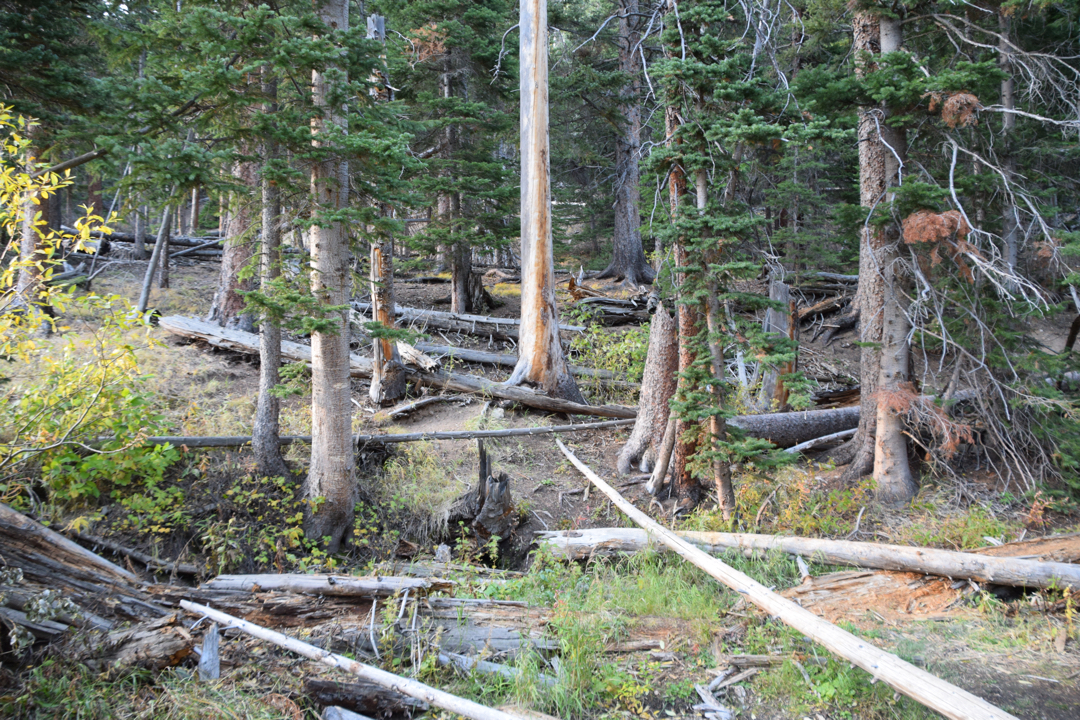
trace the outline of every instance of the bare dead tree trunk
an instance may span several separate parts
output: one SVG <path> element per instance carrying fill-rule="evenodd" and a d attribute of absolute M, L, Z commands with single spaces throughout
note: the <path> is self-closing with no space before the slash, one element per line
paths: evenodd
<path fill-rule="evenodd" d="M 882 307 L 884 295 L 884 280 L 875 261 L 875 250 L 882 242 L 882 229 L 866 221 L 860 234 L 860 253 L 859 282 L 854 305 L 859 311 L 860 343 L 867 343 L 861 347 L 860 360 L 861 409 L 859 426 L 855 437 L 832 456 L 837 463 L 850 463 L 843 476 L 845 482 L 851 482 L 871 473 L 873 469 L 877 416 L 876 391 L 880 366 L 879 345 L 882 331 Z M 886 186 L 885 156 L 887 152 L 880 138 L 878 127 L 883 118 L 879 107 L 863 107 L 858 112 L 860 203 L 868 215 L 883 199 Z M 853 50 L 856 56 L 856 73 L 860 78 L 877 67 L 873 59 L 880 51 L 880 33 L 878 16 L 868 11 L 859 11 L 853 17 Z"/>
<path fill-rule="evenodd" d="M 908 306 L 906 268 L 900 256 L 900 234 L 895 223 L 889 223 L 883 234 L 883 244 L 876 250 L 878 272 L 883 275 L 882 330 L 877 398 L 877 420 L 874 471 L 877 500 L 892 504 L 910 502 L 919 488 L 910 470 L 902 412 L 905 408 L 896 401 L 906 391 L 913 394 L 909 376 L 910 354 L 908 339 L 910 324 L 906 311 Z M 885 150 L 886 201 L 892 201 L 896 187 L 902 184 L 907 145 L 906 128 L 882 122 L 880 130 Z M 881 52 L 885 54 L 900 51 L 903 40 L 902 24 L 898 19 L 883 16 L 879 19 Z"/>
<path fill-rule="evenodd" d="M 678 365 L 678 339 L 675 321 L 661 303 L 651 318 L 649 343 L 639 399 L 638 413 L 632 433 L 621 451 L 617 461 L 617 471 L 621 474 L 629 474 L 634 463 L 640 461 L 641 472 L 649 472 L 655 466 L 670 413 L 670 400 L 676 390 Z"/>
<path fill-rule="evenodd" d="M 281 350 L 281 329 L 276 319 L 265 313 L 260 322 L 260 368 L 258 398 L 252 433 L 252 445 L 258 471 L 262 476 L 287 477 L 290 472 L 280 452 L 280 399 L 273 393 L 280 380 Z M 262 235 L 260 265 L 260 289 L 265 294 L 270 291 L 273 280 L 280 275 L 281 202 L 279 189 L 268 173 L 268 166 L 277 156 L 277 146 L 275 140 L 268 140 L 263 147 L 264 164 L 261 179 L 261 221 Z M 276 113 L 277 86 L 268 69 L 264 66 L 262 90 L 268 101 L 263 107 L 264 114 Z"/>
<path fill-rule="evenodd" d="M 326 317 L 335 325 L 332 330 L 312 333 L 312 443 L 310 468 L 303 492 L 310 504 L 305 516 L 304 531 L 309 538 L 328 538 L 327 552 L 337 552 L 351 528 L 358 491 L 354 475 L 354 460 L 351 439 L 351 397 L 347 313 L 339 310 Z M 311 170 L 311 190 L 313 207 L 311 288 L 317 298 L 331 306 L 344 306 L 348 301 L 351 288 L 349 243 L 347 230 L 338 219 L 328 219 L 324 214 L 340 212 L 347 205 L 349 192 L 348 162 L 340 157 L 331 155 L 313 163 Z M 342 132 L 347 125 L 343 110 L 329 103 L 330 86 L 325 72 L 314 70 L 312 78 L 313 104 L 322 111 L 322 116 L 312 119 L 312 144 L 317 151 L 326 149 L 328 125 L 338 126 L 336 132 Z M 319 18 L 327 27 L 343 31 L 349 28 L 349 0 L 325 0 L 318 8 Z"/>
<path fill-rule="evenodd" d="M 521 256 L 522 276 L 521 321 L 519 336 L 519 361 L 506 384 L 534 383 L 551 396 L 581 403 L 585 402 L 565 361 L 559 337 L 555 295 L 550 203 L 550 169 L 548 123 L 548 75 L 547 0 L 521 0 L 520 8 L 521 180 Z"/>
<path fill-rule="evenodd" d="M 228 209 L 223 251 L 218 283 L 207 319 L 224 327 L 252 332 L 254 328 L 254 319 L 251 313 L 245 312 L 246 304 L 241 293 L 255 289 L 256 283 L 255 278 L 241 279 L 240 272 L 254 257 L 255 247 L 253 228 L 255 221 L 255 197 L 258 184 L 258 170 L 255 163 L 246 161 L 235 164 L 232 171 L 233 181 L 249 190 L 242 193 L 234 193 Z"/>
<path fill-rule="evenodd" d="M 147 310 L 152 283 L 161 255 L 165 250 L 166 240 L 171 221 L 171 205 L 166 204 L 162 217 L 161 223 L 155 244 L 145 274 L 137 306 L 138 313 L 143 313 Z"/>
<path fill-rule="evenodd" d="M 598 277 L 620 279 L 633 286 L 648 285 L 656 274 L 644 256 L 640 227 L 640 172 L 639 168 L 641 127 L 640 86 L 640 51 L 636 49 L 641 40 L 640 25 L 641 21 L 639 0 L 620 0 L 618 40 L 620 71 L 631 79 L 619 92 L 619 122 L 616 132 L 615 155 L 613 260 Z"/>
<path fill-rule="evenodd" d="M 146 220 L 145 213 L 147 209 L 143 206 L 136 206 L 135 211 L 134 236 L 134 242 L 133 255 L 136 260 L 142 260 L 146 258 L 145 238 Z"/>
<path fill-rule="evenodd" d="M 1010 18 L 1003 11 L 999 11 L 998 19 L 1000 36 L 998 45 L 999 65 L 1005 76 L 1001 82 L 1001 104 L 1008 111 L 1015 110 L 1015 85 L 1010 48 L 1008 40 L 1011 26 Z M 1019 249 L 1019 226 L 1016 208 L 1008 188 L 1003 194 L 1002 216 L 1006 261 L 1010 271 L 1016 272 Z M 1013 152 L 1013 136 L 1015 132 L 1016 116 L 1011 112 L 1005 112 L 1003 116 L 1002 159 L 1001 167 L 1005 182 L 1011 185 L 1016 168 L 1016 162 Z"/>
<path fill-rule="evenodd" d="M 192 189 L 190 204 L 190 215 L 189 226 L 191 235 L 198 235 L 198 230 L 200 207 L 200 188 L 197 186 Z"/>
<path fill-rule="evenodd" d="M 370 392 L 371 401 L 379 405 L 391 404 L 404 397 L 406 386 L 406 373 L 399 356 L 395 341 L 387 338 L 377 338 L 373 344 L 373 370 Z M 395 316 L 392 267 L 393 247 L 390 241 L 371 243 L 371 288 L 373 320 L 388 328 L 395 328 Z"/>
<path fill-rule="evenodd" d="M 169 286 L 169 249 L 172 228 L 171 221 L 163 225 L 163 232 L 159 233 L 155 245 L 155 253 L 160 245 L 160 252 L 156 266 L 156 272 L 157 284 L 160 289 L 167 289 Z M 171 204 L 166 210 L 165 217 L 171 220 L 174 215 Z"/>

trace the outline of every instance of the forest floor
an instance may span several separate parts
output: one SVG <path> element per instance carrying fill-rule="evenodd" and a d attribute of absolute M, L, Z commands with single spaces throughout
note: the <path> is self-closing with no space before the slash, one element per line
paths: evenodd
<path fill-rule="evenodd" d="M 549 435 L 486 440 L 495 470 L 507 472 L 520 522 L 513 536 L 494 553 L 441 520 L 449 503 L 476 482 L 476 441 L 430 441 L 363 453 L 358 468 L 362 494 L 355 548 L 333 559 L 303 545 L 281 550 L 296 528 L 295 478 L 275 481 L 253 476 L 251 458 L 243 451 L 186 451 L 165 485 L 148 490 L 134 503 L 118 494 L 97 509 L 56 508 L 54 522 L 63 526 L 81 514 L 94 531 L 154 555 L 196 561 L 210 575 L 229 572 L 302 571 L 368 572 L 380 562 L 430 558 L 439 542 L 450 544 L 455 560 L 526 571 L 522 577 L 491 585 L 462 578 L 457 595 L 528 601 L 552 609 L 547 631 L 559 641 L 564 665 L 557 687 L 545 690 L 529 677 L 512 683 L 425 666 L 419 673 L 426 681 L 490 704 L 513 703 L 563 717 L 697 718 L 695 683 L 707 684 L 732 654 L 770 654 L 780 660 L 720 697 L 741 719 L 818 720 L 937 717 L 777 622 L 737 601 L 731 592 L 673 556 L 650 553 L 626 559 L 567 565 L 534 550 L 535 532 L 631 524 L 565 460 Z M 978 590 L 904 573 L 857 572 L 810 562 L 811 573 L 823 589 L 802 603 L 869 641 L 1029 720 L 1075 720 L 1080 703 L 1080 636 L 1070 599 L 1062 612 L 1046 612 L 1062 594 Z M 898 512 L 874 505 L 870 483 L 843 487 L 834 467 L 810 461 L 775 471 L 741 467 L 735 479 L 744 531 L 887 542 L 963 550 L 1047 534 L 1080 531 L 1080 517 L 1071 506 L 1040 503 L 982 470 L 946 480 L 926 476 L 914 505 Z M 105 679 L 48 654 L 0 677 L 0 709 L 14 717 L 317 717 L 302 692 L 303 678 L 331 674 L 270 647 L 238 637 L 226 641 L 222 682 L 209 685 L 194 682 L 191 667 Z M 257 395 L 258 359 L 186 341 L 155 328 L 141 343 L 140 361 L 171 433 L 182 435 L 237 435 L 249 433 Z M 354 432 L 381 433 L 540 426 L 565 423 L 565 418 L 467 396 L 426 406 L 390 423 L 367 399 L 367 382 L 353 380 Z M 685 519 L 671 520 L 672 501 L 614 476 L 615 460 L 629 427 L 562 436 L 582 461 L 615 484 L 627 499 L 671 527 L 698 530 L 730 530 L 709 502 Z M 154 291 L 150 303 L 163 315 L 206 316 L 219 265 L 191 260 L 172 269 L 172 289 Z M 858 382 L 858 350 L 850 333 L 829 346 L 808 342 L 802 350 L 809 372 L 833 388 Z M 634 327 L 598 329 L 577 349 L 580 363 L 622 369 L 634 352 L 643 353 L 645 333 Z M 774 589 L 799 598 L 800 573 L 793 559 L 779 554 L 749 559 L 734 555 L 724 559 Z M 95 293 L 135 297 L 146 263 L 117 263 L 95 281 Z M 449 286 L 396 281 L 398 304 L 445 310 Z M 309 434 L 309 401 L 300 379 L 297 393 L 283 400 L 282 434 Z M 613 653 L 604 650 L 634 628 L 646 628 L 659 642 L 645 651 Z M 516 318 L 521 287 L 490 281 L 487 290 L 502 304 L 490 314 Z M 584 392 L 593 402 L 636 402 L 631 391 L 585 385 Z M 434 334 L 431 341 L 510 352 L 500 341 Z M 90 333 L 95 318 L 68 317 L 71 333 Z M 502 380 L 507 370 L 471 365 L 460 370 Z M 307 447 L 293 444 L 286 459 L 302 472 Z M 887 578 L 857 599 L 843 588 Z M 1049 346 L 1059 341 L 1060 326 L 1039 328 Z M 589 283 L 615 295 L 619 288 Z"/>

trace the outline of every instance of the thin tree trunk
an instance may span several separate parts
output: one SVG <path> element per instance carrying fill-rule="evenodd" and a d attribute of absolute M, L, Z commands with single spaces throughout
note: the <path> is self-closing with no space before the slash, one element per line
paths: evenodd
<path fill-rule="evenodd" d="M 616 133 L 615 156 L 613 258 L 609 266 L 597 277 L 623 279 L 628 285 L 639 286 L 650 284 L 656 274 L 644 256 L 640 227 L 640 176 L 639 163 L 641 124 L 641 109 L 639 99 L 640 52 L 635 50 L 640 42 L 640 12 L 639 0 L 620 0 L 618 40 L 619 52 L 619 70 L 629 78 L 629 82 L 619 92 L 619 121 Z"/>
<path fill-rule="evenodd" d="M 349 376 L 348 316 L 344 310 L 327 316 L 334 326 L 331 330 L 312 333 L 312 444 L 310 468 L 303 492 L 309 503 L 304 525 L 305 534 L 310 538 L 328 538 L 327 552 L 337 552 L 352 526 L 358 491 L 354 477 L 354 462 L 351 438 L 351 390 Z M 311 288 L 316 297 L 329 306 L 343 306 L 348 302 L 351 286 L 348 232 L 339 220 L 325 218 L 324 213 L 338 213 L 347 205 L 349 183 L 348 162 L 332 155 L 313 162 L 311 168 L 311 190 L 313 207 Z M 347 125 L 343 110 L 329 104 L 329 83 L 324 72 L 314 70 L 312 78 L 313 104 L 322 111 L 323 116 L 312 119 L 312 142 L 315 150 L 325 152 L 327 124 L 336 125 L 340 133 Z M 318 9 L 319 19 L 329 27 L 343 32 L 349 28 L 349 0 L 325 0 Z"/>
<path fill-rule="evenodd" d="M 156 268 L 157 285 L 161 289 L 167 289 L 169 286 L 169 247 L 171 235 L 171 221 L 163 226 L 163 232 L 159 234 L 155 246 L 155 253 L 157 253 L 159 246 L 161 250 Z M 166 212 L 166 217 L 171 220 L 174 214 L 170 205 Z"/>
<path fill-rule="evenodd" d="M 882 331 L 882 306 L 884 295 L 883 279 L 875 260 L 875 250 L 882 241 L 882 229 L 867 221 L 860 232 L 860 253 L 859 282 L 854 305 L 859 311 L 860 351 L 860 423 L 855 437 L 832 456 L 837 463 L 850 463 L 843 476 L 844 481 L 851 482 L 870 474 L 873 470 L 877 415 L 876 393 L 880 363 L 879 345 Z M 879 107 L 862 107 L 858 114 L 860 203 L 867 215 L 883 200 L 886 186 L 885 157 L 887 152 L 877 131 L 883 118 Z M 880 51 L 878 15 L 867 11 L 859 11 L 853 17 L 853 50 L 856 56 L 856 73 L 860 78 L 877 68 L 873 59 Z"/>
<path fill-rule="evenodd" d="M 908 338 L 910 323 L 906 311 L 908 305 L 906 269 L 900 254 L 900 234 L 894 222 L 884 228 L 881 247 L 877 251 L 877 269 L 883 276 L 882 331 L 878 388 L 874 473 L 877 499 L 884 503 L 896 504 L 910 501 L 919 490 L 910 468 L 902 412 L 905 408 L 897 400 L 905 391 L 912 392 L 909 375 L 910 353 Z M 886 201 L 893 201 L 896 187 L 902 184 L 907 145 L 906 128 L 882 122 L 880 131 L 886 147 L 885 159 Z M 900 51 L 904 39 L 900 20 L 881 16 L 880 21 L 880 44 L 882 54 Z"/>
<path fill-rule="evenodd" d="M 152 283 L 161 255 L 164 251 L 165 241 L 171 221 L 171 205 L 167 204 L 163 212 L 160 227 L 150 259 L 148 263 L 137 306 L 138 313 L 143 313 L 147 310 Z"/>
<path fill-rule="evenodd" d="M 146 208 L 142 206 L 135 206 L 134 240 L 133 255 L 136 260 L 144 260 L 146 257 L 145 238 L 146 220 L 145 214 Z"/>
<path fill-rule="evenodd" d="M 189 233 L 193 236 L 198 235 L 198 230 L 200 206 L 200 188 L 197 186 L 192 189 L 190 204 L 191 203 L 189 227 Z"/>
<path fill-rule="evenodd" d="M 273 391 L 280 382 L 281 348 L 281 329 L 276 320 L 265 313 L 260 322 L 260 368 L 258 398 L 252 433 L 252 445 L 259 475 L 273 477 L 288 477 L 289 471 L 281 454 L 279 441 L 280 401 Z M 272 281 L 280 275 L 280 222 L 281 208 L 279 188 L 270 178 L 267 166 L 277 157 L 277 146 L 273 140 L 268 140 L 263 147 L 264 164 L 261 180 L 261 218 L 262 236 L 260 266 L 260 288 L 263 294 L 270 292 Z M 263 67 L 263 95 L 269 100 L 263 107 L 264 114 L 276 113 L 277 86 L 268 69 Z"/>
<path fill-rule="evenodd" d="M 1005 76 L 1001 82 L 1001 105 L 1008 111 L 1015 110 L 1015 83 L 1012 72 L 1011 50 L 1008 41 L 1011 24 L 1009 17 L 1000 11 L 998 18 L 1000 38 L 998 43 L 999 65 Z M 1002 216 L 1006 261 L 1010 271 L 1016 272 L 1019 249 L 1019 226 L 1015 204 L 1011 200 L 1008 186 L 1003 194 Z M 1016 167 L 1016 163 L 1013 151 L 1013 139 L 1016 123 L 1016 115 L 1006 111 L 1003 115 L 1002 156 L 1001 166 L 1004 181 L 1011 186 Z"/>
<path fill-rule="evenodd" d="M 378 405 L 391 404 L 404 397 L 406 386 L 406 373 L 399 356 L 395 341 L 387 338 L 379 338 L 373 342 L 373 374 L 370 389 L 370 399 Z M 370 269 L 373 320 L 390 329 L 395 327 L 395 316 L 392 266 L 393 246 L 391 241 L 372 242 Z"/>
<path fill-rule="evenodd" d="M 520 0 L 521 180 L 521 249 L 522 283 L 519 361 L 506 384 L 512 385 L 526 383 L 534 384 L 553 397 L 585 403 L 564 358 L 558 332 L 551 232 L 548 119 L 548 71 L 547 0 Z"/>

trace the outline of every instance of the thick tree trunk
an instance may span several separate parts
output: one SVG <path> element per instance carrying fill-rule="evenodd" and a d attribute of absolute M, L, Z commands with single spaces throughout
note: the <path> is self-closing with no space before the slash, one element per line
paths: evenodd
<path fill-rule="evenodd" d="M 620 474 L 630 473 L 633 465 L 640 460 L 641 472 L 650 472 L 655 465 L 658 456 L 670 413 L 670 400 L 676 389 L 678 365 L 678 341 L 675 321 L 661 303 L 652 317 L 648 349 L 639 400 L 638 416 L 633 430 L 617 459 L 617 469 Z"/>
<path fill-rule="evenodd" d="M 358 494 L 354 474 L 354 462 L 351 438 L 351 396 L 347 312 L 341 310 L 326 317 L 334 324 L 333 330 L 314 332 L 311 339 L 312 363 L 312 447 L 309 473 L 304 486 L 304 494 L 310 503 L 304 522 L 305 534 L 310 538 L 328 538 L 327 552 L 337 552 L 351 528 Z M 349 240 L 347 231 L 340 220 L 327 218 L 327 214 L 340 212 L 347 205 L 349 184 L 348 163 L 340 157 L 330 156 L 314 162 L 311 168 L 311 190 L 313 207 L 311 288 L 317 298 L 331 307 L 347 304 L 351 288 Z M 312 142 L 317 151 L 325 152 L 327 125 L 335 125 L 340 133 L 347 123 L 342 111 L 329 103 L 329 83 L 324 72 L 315 70 L 312 79 L 313 104 L 322 111 L 324 117 L 312 119 Z M 347 0 L 325 0 L 318 9 L 319 19 L 330 28 L 345 31 L 349 25 L 349 4 Z"/>
<path fill-rule="evenodd" d="M 406 374 L 398 353 L 395 341 L 387 338 L 379 338 L 373 342 L 373 372 L 369 395 L 372 401 L 378 405 L 392 404 L 404 396 L 406 388 Z M 393 247 L 390 241 L 372 242 L 370 262 L 372 307 L 373 320 L 388 328 L 394 328 L 395 309 L 394 304 L 392 259 Z"/>
<path fill-rule="evenodd" d="M 197 186 L 192 188 L 190 204 L 190 209 L 189 230 L 190 234 L 194 236 L 198 234 L 200 207 L 200 188 Z"/>
<path fill-rule="evenodd" d="M 585 402 L 567 365 L 560 342 L 556 306 L 551 229 L 548 120 L 548 71 L 547 0 L 520 0 L 520 29 L 521 235 L 522 290 L 518 364 L 507 381 L 508 385 L 527 383 L 536 385 L 549 395 L 580 403 Z"/>
<path fill-rule="evenodd" d="M 895 223 L 891 223 L 883 230 L 882 245 L 876 251 L 878 272 L 883 275 L 882 328 L 877 396 L 877 420 L 874 471 L 877 500 L 892 504 L 908 502 L 916 495 L 918 487 L 910 468 L 902 413 L 905 409 L 897 399 L 912 391 L 909 378 L 910 352 L 908 341 L 910 323 L 906 311 L 908 305 L 906 267 L 900 256 L 901 237 Z M 886 200 L 892 202 L 896 187 L 902 184 L 907 145 L 906 130 L 882 122 L 880 131 L 886 148 L 885 158 Z M 902 44 L 902 26 L 898 19 L 882 17 L 879 22 L 882 54 L 900 51 Z"/>
<path fill-rule="evenodd" d="M 249 189 L 245 192 L 234 194 L 227 216 L 226 233 L 218 284 L 207 320 L 225 327 L 241 329 L 250 332 L 254 330 L 254 316 L 245 311 L 246 304 L 241 292 L 254 290 L 257 284 L 253 277 L 242 281 L 238 274 L 253 259 L 255 246 L 252 229 L 255 223 L 255 190 L 258 185 L 258 169 L 254 162 L 241 162 L 235 166 L 232 173 L 234 181 Z"/>
<path fill-rule="evenodd" d="M 880 344 L 882 329 L 883 277 L 875 259 L 875 250 L 882 242 L 882 229 L 866 221 L 860 234 L 860 252 L 859 283 L 854 305 L 860 312 L 859 329 L 862 346 L 860 356 L 861 412 L 859 428 L 854 438 L 832 457 L 839 463 L 850 463 L 842 478 L 848 483 L 870 474 L 873 470 L 877 415 L 877 386 L 880 363 Z M 867 215 L 883 200 L 886 186 L 885 156 L 888 152 L 881 141 L 878 130 L 884 118 L 879 107 L 863 107 L 858 112 L 860 203 Z M 877 15 L 861 10 L 853 18 L 853 49 L 856 55 L 856 74 L 861 77 L 877 68 L 873 58 L 880 52 L 879 23 Z"/>
<path fill-rule="evenodd" d="M 289 471 L 281 454 L 279 441 L 280 401 L 273 391 L 280 381 L 281 349 L 281 329 L 276 319 L 264 314 L 259 326 L 260 342 L 259 348 L 260 366 L 258 398 L 252 433 L 252 446 L 259 474 L 271 477 L 288 477 Z M 262 236 L 260 266 L 260 289 L 265 294 L 269 292 L 272 281 L 280 275 L 280 222 L 281 208 L 279 188 L 268 176 L 265 164 L 261 179 L 261 222 Z M 276 82 L 270 79 L 268 71 L 264 68 L 263 94 L 268 98 L 276 98 Z M 277 145 L 271 140 L 265 144 L 263 150 L 264 162 L 270 163 L 277 155 Z M 267 113 L 276 112 L 276 102 L 267 102 L 262 110 Z"/>
<path fill-rule="evenodd" d="M 619 90 L 619 123 L 616 134 L 615 155 L 613 260 L 598 277 L 620 279 L 633 286 L 648 285 L 656 275 L 644 255 L 640 227 L 640 178 L 639 161 L 640 157 L 641 111 L 639 100 L 640 50 L 635 50 L 640 41 L 640 29 L 639 0 L 620 0 L 618 45 L 619 49 L 619 70 L 629 78 L 628 84 Z"/>

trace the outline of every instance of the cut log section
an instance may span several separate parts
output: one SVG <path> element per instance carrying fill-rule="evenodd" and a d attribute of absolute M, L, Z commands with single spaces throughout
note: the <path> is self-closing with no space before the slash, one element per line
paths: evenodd
<path fill-rule="evenodd" d="M 852 662 L 897 691 L 954 720 L 1016 720 L 1014 716 L 1001 710 L 984 700 L 878 648 L 775 593 L 756 581 L 704 552 L 661 526 L 626 500 L 621 495 L 586 466 L 564 445 L 557 440 L 558 445 L 567 458 L 623 512 L 674 552 L 737 592 L 744 598 L 825 647 L 838 656 Z"/>
<path fill-rule="evenodd" d="M 678 534 L 681 539 L 708 553 L 722 553 L 728 550 L 739 550 L 747 557 L 775 550 L 825 563 L 887 570 L 910 571 L 945 577 L 1021 587 L 1080 589 L 1080 565 L 984 555 L 956 551 L 861 542 L 742 533 L 683 532 Z M 543 543 L 569 559 L 583 559 L 598 555 L 642 551 L 651 545 L 655 547 L 658 539 L 638 528 L 594 528 L 575 531 L 537 532 Z"/>

